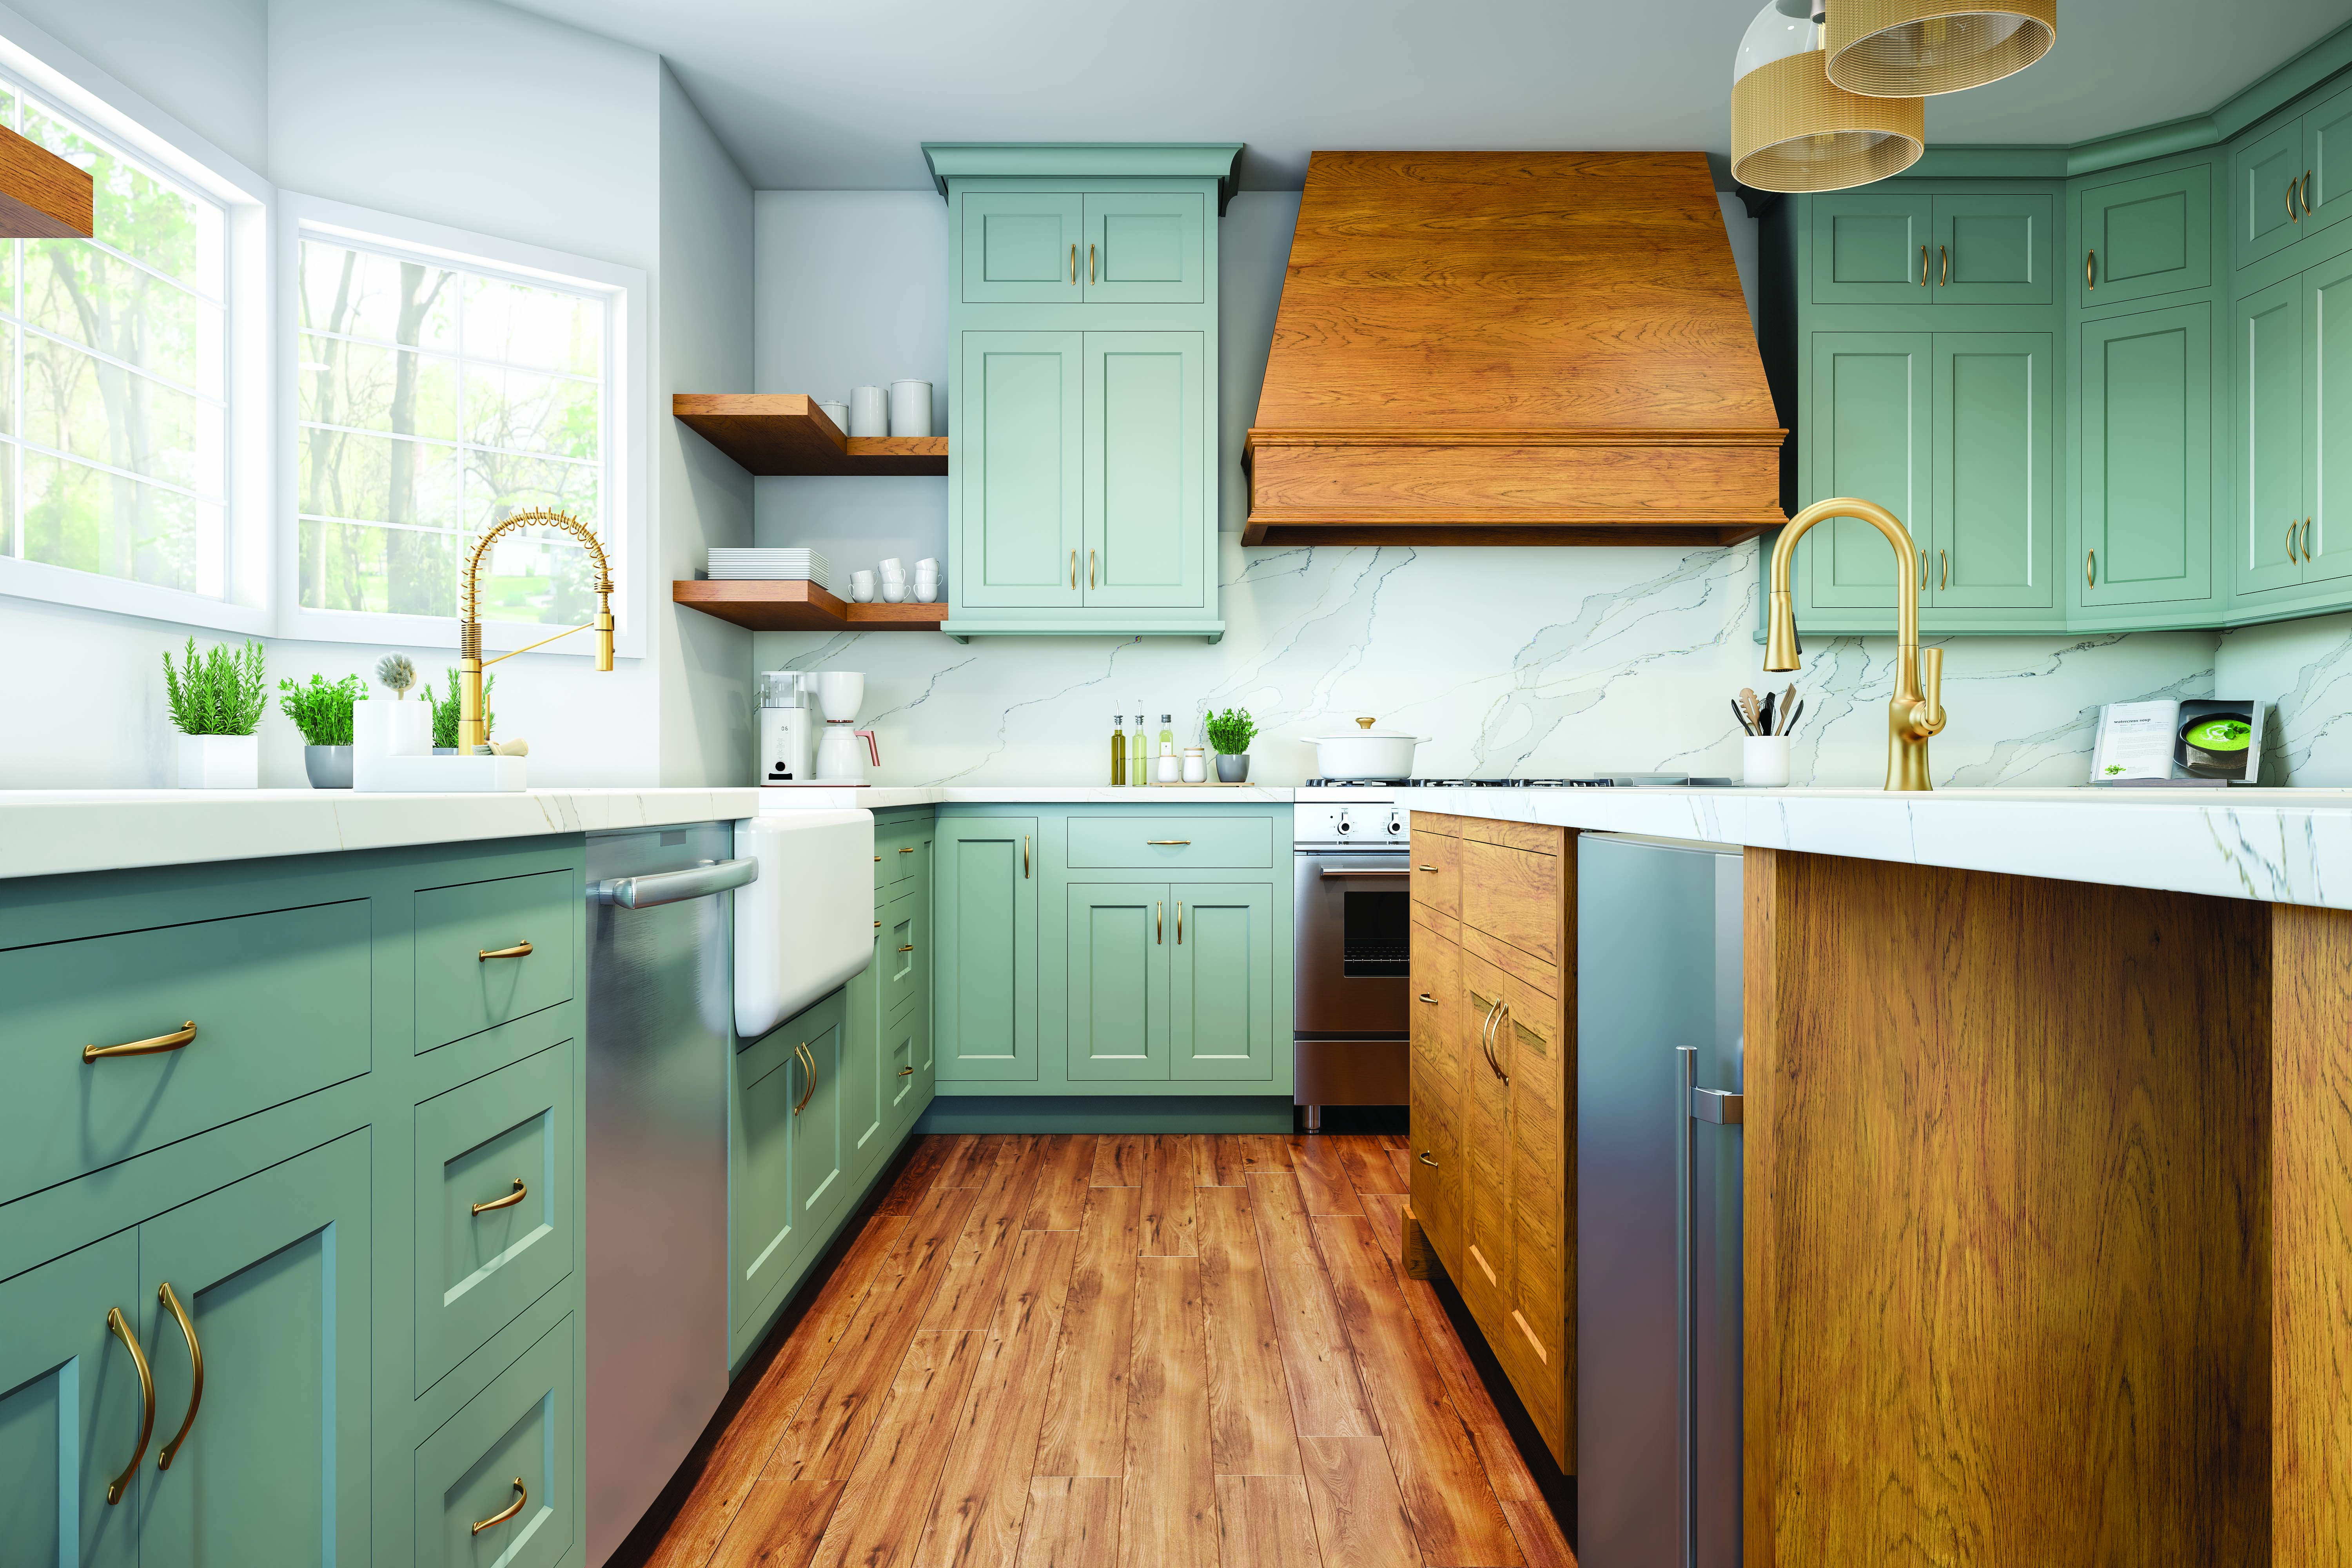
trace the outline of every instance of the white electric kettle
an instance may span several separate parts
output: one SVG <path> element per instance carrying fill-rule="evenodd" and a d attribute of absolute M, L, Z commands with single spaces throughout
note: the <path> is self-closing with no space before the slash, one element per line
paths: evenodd
<path fill-rule="evenodd" d="M 857 712 L 863 702 L 865 678 L 861 672 L 830 670 L 817 672 L 814 678 L 815 693 L 826 721 L 815 752 L 814 778 L 819 783 L 861 785 L 869 783 L 867 765 L 869 756 L 876 768 L 880 763 L 874 731 L 855 729 Z"/>

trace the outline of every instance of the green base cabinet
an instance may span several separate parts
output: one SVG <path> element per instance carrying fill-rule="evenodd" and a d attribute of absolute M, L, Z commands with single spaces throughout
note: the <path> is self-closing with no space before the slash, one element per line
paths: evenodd
<path fill-rule="evenodd" d="M 940 816 L 935 851 L 937 950 L 932 966 L 940 1082 L 1034 1081 L 1038 1078 L 1037 842 L 1039 816 Z"/>

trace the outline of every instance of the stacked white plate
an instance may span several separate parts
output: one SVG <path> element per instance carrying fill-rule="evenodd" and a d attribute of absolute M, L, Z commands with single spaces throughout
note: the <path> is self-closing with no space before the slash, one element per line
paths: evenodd
<path fill-rule="evenodd" d="M 745 548 L 711 547 L 708 552 L 707 576 L 713 580 L 810 580 L 821 587 L 830 588 L 830 567 L 824 557 L 805 547 Z"/>

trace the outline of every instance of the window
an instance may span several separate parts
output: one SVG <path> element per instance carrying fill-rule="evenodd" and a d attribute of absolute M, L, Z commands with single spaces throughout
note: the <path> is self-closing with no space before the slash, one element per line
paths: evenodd
<path fill-rule="evenodd" d="M 68 111 L 0 78 L 0 122 L 91 173 L 95 189 L 95 239 L 0 241 L 0 530 L 6 556 L 213 599 L 228 597 L 227 228 L 223 207 L 143 163 Z"/>

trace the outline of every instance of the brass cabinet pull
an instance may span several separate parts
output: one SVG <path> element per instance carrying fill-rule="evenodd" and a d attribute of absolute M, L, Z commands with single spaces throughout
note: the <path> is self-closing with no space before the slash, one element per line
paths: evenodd
<path fill-rule="evenodd" d="M 1432 1157 L 1431 1151 L 1422 1151 L 1418 1157 L 1421 1163 L 1436 1169 L 1440 1163 Z"/>
<path fill-rule="evenodd" d="M 1074 548 L 1071 552 L 1070 568 L 1070 586 L 1073 591 L 1076 588 L 1076 552 Z"/>
<path fill-rule="evenodd" d="M 1948 589 L 1948 551 L 1938 550 L 1939 570 L 1938 585 L 1939 591 Z"/>
<path fill-rule="evenodd" d="M 1418 994 L 1418 1000 L 1428 1005 L 1436 1005 L 1436 998 L 1430 993 L 1425 992 Z"/>
<path fill-rule="evenodd" d="M 1088 283 L 1092 286 L 1097 280 L 1097 246 L 1090 242 L 1087 247 L 1087 261 Z"/>
<path fill-rule="evenodd" d="M 2302 181 L 2302 205 L 2306 215 L 2313 211 L 2310 196 L 2313 173 L 2307 170 Z"/>
<path fill-rule="evenodd" d="M 2292 520 L 2286 532 L 2286 547 L 2290 562 L 2298 560 L 2297 544 L 2301 523 L 2300 520 Z"/>
<path fill-rule="evenodd" d="M 486 962 L 493 959 L 518 958 L 531 955 L 534 945 L 526 940 L 513 946 L 497 950 L 478 950 L 478 962 Z"/>
<path fill-rule="evenodd" d="M 2286 192 L 2285 205 L 2291 222 L 2300 224 L 2300 216 L 2296 208 L 2296 195 L 2300 181 L 2291 177 Z"/>
<path fill-rule="evenodd" d="M 794 1056 L 803 1063 L 805 1072 L 806 1085 L 803 1095 L 793 1107 L 793 1115 L 799 1115 L 813 1096 L 817 1085 L 817 1064 L 805 1041 L 802 1043 L 794 1049 Z"/>
<path fill-rule="evenodd" d="M 1073 242 L 1070 247 L 1070 281 L 1075 286 L 1077 280 L 1076 272 L 1076 244 Z"/>
<path fill-rule="evenodd" d="M 512 1189 L 508 1194 L 487 1202 L 469 1205 L 469 1214 L 476 1217 L 484 1213 L 505 1209 L 521 1204 L 527 1195 L 527 1188 L 524 1179 L 518 1176 L 512 1180 Z"/>
<path fill-rule="evenodd" d="M 1024 876 L 1026 880 L 1030 876 L 1030 836 L 1024 836 Z"/>
<path fill-rule="evenodd" d="M 899 1068 L 897 1076 L 901 1077 L 910 1076 L 917 1070 L 910 1066 Z"/>
<path fill-rule="evenodd" d="M 1097 586 L 1097 551 L 1090 548 L 1087 552 L 1087 586 L 1091 590 Z"/>
<path fill-rule="evenodd" d="M 1439 871 L 1439 867 L 1429 865 L 1417 865 L 1415 868 L 1420 871 L 1433 873 Z"/>
<path fill-rule="evenodd" d="M 2086 254 L 2085 271 L 2086 290 L 2095 291 L 2095 249 L 2092 249 Z"/>
<path fill-rule="evenodd" d="M 1192 840 L 1148 840 L 1147 847 L 1181 847 L 1191 845 Z"/>
<path fill-rule="evenodd" d="M 873 857 L 875 863 L 880 863 L 883 858 L 877 854 Z"/>
<path fill-rule="evenodd" d="M 169 1283 L 165 1281 L 159 1286 L 158 1299 L 174 1316 L 186 1342 L 190 1360 L 192 1380 L 188 1404 L 183 1422 L 174 1436 L 159 1452 L 158 1470 L 166 1470 L 189 1435 L 197 1415 L 204 1392 L 204 1364 L 200 1344 L 190 1318 Z"/>
<path fill-rule="evenodd" d="M 1938 246 L 1941 270 L 1940 286 L 1949 286 L 1950 280 L 1949 255 L 1948 246 Z"/>
<path fill-rule="evenodd" d="M 1164 944 L 1164 903 L 1155 900 L 1155 944 Z"/>
<path fill-rule="evenodd" d="M 914 847 L 900 847 L 897 852 L 900 854 L 911 854 L 916 852 Z"/>
<path fill-rule="evenodd" d="M 1930 274 L 1929 268 L 1929 248 L 1925 243 L 1920 246 L 1920 268 L 1919 286 L 1925 288 L 1928 286 Z"/>
<path fill-rule="evenodd" d="M 1177 900 L 1176 940 L 1178 946 L 1183 943 L 1183 923 L 1184 905 L 1182 900 Z"/>
<path fill-rule="evenodd" d="M 2305 519 L 2303 526 L 2302 547 L 2303 557 L 2306 564 L 2315 559 L 2315 520 Z"/>
<path fill-rule="evenodd" d="M 1501 1027 L 1509 1021 L 1510 1008 L 1507 1002 L 1498 1004 L 1498 1014 L 1496 1021 L 1495 1044 L 1499 1047 Z M 1494 1058 L 1496 1073 L 1507 1089 L 1511 1083 L 1510 1076 L 1500 1064 L 1498 1052 L 1490 1048 L 1490 1057 Z"/>
<path fill-rule="evenodd" d="M 2095 587 L 2095 549 L 2086 552 L 2086 588 Z"/>
<path fill-rule="evenodd" d="M 106 1321 L 108 1328 L 122 1342 L 132 1358 L 139 1381 L 142 1407 L 142 1421 L 133 1454 L 125 1468 L 107 1488 L 106 1501 L 110 1506 L 120 1503 L 137 1470 L 152 1436 L 155 1412 L 154 1388 L 149 1364 L 124 1314 L 119 1308 L 110 1307 Z"/>
<path fill-rule="evenodd" d="M 1927 569 L 1925 551 L 1923 546 L 1917 552 L 1917 560 L 1920 588 L 1925 589 L 1927 584 Z"/>
<path fill-rule="evenodd" d="M 1487 1014 L 1482 1023 L 1480 1038 L 1481 1049 L 1489 1066 L 1491 1071 L 1495 1070 L 1494 1062 L 1490 1043 L 1491 1031 L 1501 1005 L 1499 1001 L 1489 1004 Z"/>
<path fill-rule="evenodd" d="M 914 952 L 914 947 L 912 943 L 901 945 L 898 950 L 900 953 Z"/>
<path fill-rule="evenodd" d="M 520 1514 L 528 1502 L 528 1492 L 521 1479 L 518 1477 L 511 1483 L 515 1495 L 514 1500 L 506 1508 L 488 1518 L 473 1523 L 470 1528 L 471 1534 L 478 1535 L 484 1531 L 511 1520 Z"/>
<path fill-rule="evenodd" d="M 184 1047 L 197 1037 L 197 1025 L 189 1019 L 175 1032 L 142 1040 L 103 1047 L 86 1044 L 81 1052 L 81 1059 L 87 1065 L 107 1058 L 141 1056 L 175 1051 Z"/>

